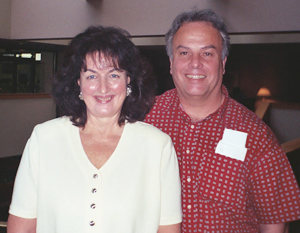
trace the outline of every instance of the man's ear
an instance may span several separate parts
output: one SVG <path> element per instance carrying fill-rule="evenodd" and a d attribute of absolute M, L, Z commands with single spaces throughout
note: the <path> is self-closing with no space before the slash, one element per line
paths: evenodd
<path fill-rule="evenodd" d="M 223 72 L 223 76 L 225 73 L 225 67 L 227 59 L 227 57 L 225 57 L 223 61 L 222 59 Z"/>
<path fill-rule="evenodd" d="M 169 59 L 170 63 L 170 73 L 172 76 L 172 61 L 173 60 Z"/>

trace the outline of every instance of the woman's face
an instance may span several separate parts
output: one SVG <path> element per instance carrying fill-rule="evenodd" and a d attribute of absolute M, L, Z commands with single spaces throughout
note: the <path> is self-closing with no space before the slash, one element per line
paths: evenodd
<path fill-rule="evenodd" d="M 126 97 L 126 91 L 127 85 L 130 81 L 130 79 L 126 74 L 126 70 L 121 70 L 115 69 L 111 60 L 104 57 L 98 53 L 88 54 L 86 57 L 86 71 L 82 70 L 80 74 L 80 78 L 78 81 L 82 94 L 83 100 L 85 102 L 87 109 L 87 115 L 88 119 L 95 118 L 112 118 L 117 121 L 118 121 L 122 106 L 124 101 Z"/>

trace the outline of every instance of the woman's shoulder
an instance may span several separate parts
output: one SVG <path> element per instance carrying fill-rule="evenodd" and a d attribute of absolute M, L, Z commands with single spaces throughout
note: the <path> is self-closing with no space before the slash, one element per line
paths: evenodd
<path fill-rule="evenodd" d="M 152 137 L 154 140 L 155 138 L 160 140 L 163 139 L 169 140 L 170 139 L 169 135 L 165 133 L 156 127 L 150 124 L 144 122 L 138 121 L 134 123 L 127 123 L 130 128 L 130 129 L 135 135 L 139 135 L 141 137 Z"/>
<path fill-rule="evenodd" d="M 51 131 L 56 132 L 60 129 L 64 129 L 64 130 L 69 127 L 76 127 L 72 125 L 72 123 L 68 117 L 60 117 L 58 118 L 52 119 L 45 122 L 39 124 L 34 127 L 34 131 L 41 132 L 39 131 L 45 132 L 46 130 L 49 134 Z"/>
<path fill-rule="evenodd" d="M 161 133 L 165 134 L 163 132 L 156 127 L 148 123 L 140 121 L 137 121 L 133 123 L 126 123 L 129 124 L 131 128 L 135 128 L 135 130 L 144 130 L 151 131 L 155 132 L 159 134 Z"/>

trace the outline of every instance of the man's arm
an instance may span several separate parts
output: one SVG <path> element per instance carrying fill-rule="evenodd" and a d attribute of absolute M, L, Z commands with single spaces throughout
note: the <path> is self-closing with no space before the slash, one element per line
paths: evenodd
<path fill-rule="evenodd" d="M 10 214 L 8 218 L 7 227 L 7 233 L 36 233 L 36 218 L 34 219 L 28 219 L 15 216 Z"/>
<path fill-rule="evenodd" d="M 263 233 L 284 233 L 288 232 L 288 224 L 286 223 L 282 223 L 278 224 L 260 224 L 260 232 Z"/>
<path fill-rule="evenodd" d="M 181 233 L 181 223 L 176 224 L 170 225 L 159 226 L 159 228 L 157 232 L 158 233 Z"/>

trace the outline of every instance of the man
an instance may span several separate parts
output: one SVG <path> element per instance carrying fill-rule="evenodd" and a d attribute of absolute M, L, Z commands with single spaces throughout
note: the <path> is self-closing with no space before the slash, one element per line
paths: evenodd
<path fill-rule="evenodd" d="M 211 10 L 185 12 L 177 16 L 166 36 L 167 52 L 170 59 L 170 71 L 176 88 L 168 91 L 157 98 L 156 104 L 145 120 L 156 126 L 171 136 L 177 152 L 180 168 L 182 187 L 182 201 L 184 217 L 182 227 L 182 233 L 197 232 L 284 232 L 286 223 L 300 218 L 300 191 L 287 158 L 270 129 L 252 112 L 229 97 L 227 89 L 222 85 L 222 80 L 230 44 L 226 27 L 219 17 Z"/>

